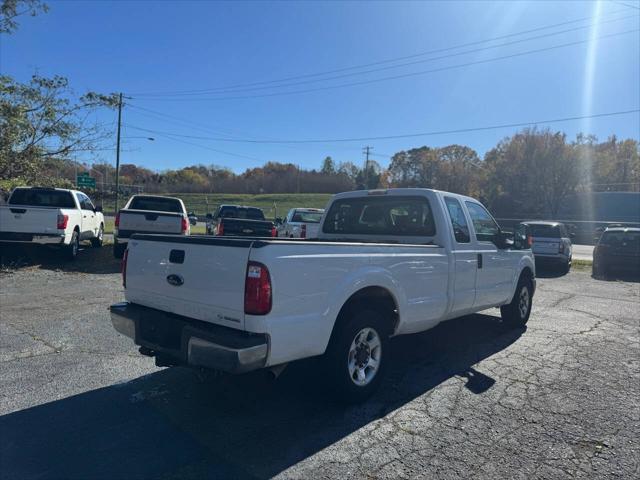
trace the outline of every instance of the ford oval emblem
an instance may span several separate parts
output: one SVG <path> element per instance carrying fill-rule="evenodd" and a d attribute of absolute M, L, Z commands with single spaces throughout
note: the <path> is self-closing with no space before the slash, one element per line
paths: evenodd
<path fill-rule="evenodd" d="M 175 274 L 171 274 L 166 277 L 167 282 L 171 285 L 174 286 L 179 286 L 183 285 L 184 281 L 183 277 L 179 275 Z"/>

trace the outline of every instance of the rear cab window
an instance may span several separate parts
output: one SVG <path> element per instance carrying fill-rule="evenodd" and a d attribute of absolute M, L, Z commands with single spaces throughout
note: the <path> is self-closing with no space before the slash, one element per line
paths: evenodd
<path fill-rule="evenodd" d="M 529 224 L 531 233 L 533 237 L 552 238 L 561 238 L 561 230 L 559 225 L 532 224 Z"/>
<path fill-rule="evenodd" d="M 128 207 L 129 209 L 138 210 L 159 211 L 175 213 L 183 213 L 182 204 L 176 199 L 164 197 L 148 197 L 144 196 L 142 197 L 134 197 Z"/>
<path fill-rule="evenodd" d="M 323 233 L 349 235 L 407 236 L 431 237 L 437 233 L 431 208 L 427 198 L 419 196 L 370 196 L 339 199 L 332 203 L 322 227 Z"/>
<path fill-rule="evenodd" d="M 297 211 L 295 211 L 291 219 L 291 222 L 308 223 L 320 223 L 323 213 L 321 212 Z"/>
<path fill-rule="evenodd" d="M 66 208 L 75 209 L 76 205 L 73 196 L 71 192 L 55 190 L 39 189 L 15 189 L 7 204 L 12 205 L 16 205 L 40 207 L 45 207 Z"/>
<path fill-rule="evenodd" d="M 239 207 L 231 206 L 229 207 L 222 207 L 219 212 L 218 217 L 221 218 L 233 218 L 255 220 L 265 220 L 264 214 L 262 210 L 258 208 L 246 207 Z"/>

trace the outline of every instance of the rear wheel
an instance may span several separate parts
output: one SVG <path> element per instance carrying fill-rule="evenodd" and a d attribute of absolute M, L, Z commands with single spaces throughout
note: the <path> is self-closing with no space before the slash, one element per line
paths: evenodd
<path fill-rule="evenodd" d="M 501 315 L 504 322 L 513 326 L 524 326 L 528 321 L 530 316 L 532 305 L 533 285 L 530 279 L 526 277 L 521 277 L 519 281 L 512 301 L 507 305 L 501 307 Z"/>
<path fill-rule="evenodd" d="M 99 248 L 103 246 L 104 228 L 102 224 L 101 223 L 98 233 L 96 237 L 92 239 L 91 240 L 92 247 L 97 248 Z"/>
<path fill-rule="evenodd" d="M 76 259 L 79 251 L 79 235 L 77 231 L 74 231 L 72 235 L 71 241 L 69 245 L 65 247 L 64 255 L 67 259 L 72 261 Z"/>
<path fill-rule="evenodd" d="M 354 313 L 342 324 L 337 326 L 338 330 L 334 332 L 325 357 L 325 364 L 326 374 L 340 400 L 350 403 L 357 403 L 365 400 L 374 393 L 382 380 L 385 364 L 384 355 L 388 341 L 388 332 L 383 317 L 378 313 L 372 310 L 363 310 Z"/>
<path fill-rule="evenodd" d="M 124 244 L 114 243 L 114 247 L 113 254 L 114 252 L 114 257 L 118 259 L 122 259 L 124 255 L 124 251 L 126 250 L 126 243 Z"/>

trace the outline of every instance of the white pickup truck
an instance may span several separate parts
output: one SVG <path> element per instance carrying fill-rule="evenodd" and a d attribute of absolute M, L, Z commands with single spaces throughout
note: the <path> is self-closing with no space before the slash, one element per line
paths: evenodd
<path fill-rule="evenodd" d="M 317 239 L 304 241 L 292 239 L 190 237 L 137 235 L 132 238 L 122 267 L 126 301 L 111 306 L 111 319 L 116 330 L 133 339 L 144 355 L 155 356 L 157 365 L 188 365 L 238 373 L 265 367 L 277 372 L 290 361 L 321 355 L 335 388 L 346 401 L 362 401 L 379 385 L 388 355 L 387 342 L 390 337 L 424 331 L 445 320 L 493 307 L 501 307 L 503 322 L 522 327 L 529 318 L 535 286 L 535 263 L 525 238 L 509 239 L 480 202 L 468 197 L 428 189 L 393 189 L 343 193 L 333 197 L 324 215 Z"/>
<path fill-rule="evenodd" d="M 179 198 L 149 195 L 134 195 L 128 200 L 123 209 L 116 214 L 114 225 L 114 257 L 122 258 L 130 237 L 136 233 L 142 233 L 190 235 L 190 221 L 183 201 Z"/>
<path fill-rule="evenodd" d="M 101 247 L 103 242 L 104 220 L 101 207 L 95 207 L 87 195 L 79 191 L 55 188 L 22 187 L 14 189 L 5 206 L 0 206 L 0 241 L 15 244 L 31 244 L 48 245 L 61 247 L 66 257 L 72 260 L 78 255 L 80 241 L 89 240 L 94 247 Z"/>

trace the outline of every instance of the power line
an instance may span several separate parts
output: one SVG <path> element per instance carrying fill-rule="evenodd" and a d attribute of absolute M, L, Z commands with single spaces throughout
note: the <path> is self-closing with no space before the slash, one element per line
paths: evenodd
<path fill-rule="evenodd" d="M 264 160 L 254 157 L 227 151 L 217 149 L 207 146 L 188 141 L 183 140 L 178 138 L 173 138 L 179 135 L 170 133 L 154 131 L 126 124 L 122 125 L 128 128 L 133 128 L 137 130 L 152 132 L 164 138 L 178 142 L 191 145 L 218 153 L 230 156 L 247 159 L 260 162 L 264 162 Z"/>
<path fill-rule="evenodd" d="M 346 73 L 339 75 L 317 79 L 303 80 L 295 82 L 285 83 L 274 85 L 237 88 L 215 91 L 196 93 L 186 93 L 170 95 L 165 95 L 168 97 L 180 97 L 199 96 L 205 93 L 217 94 L 232 93 L 237 93 L 260 90 L 281 88 L 313 83 L 323 82 L 384 71 L 392 69 L 401 68 L 470 54 L 532 41 L 542 39 L 588 28 L 599 25 L 638 17 L 635 14 L 622 17 L 594 23 L 559 31 L 513 41 L 485 47 L 478 48 L 430 58 L 376 68 L 357 72 Z M 153 95 L 147 95 L 147 97 L 153 97 Z"/>
<path fill-rule="evenodd" d="M 361 85 L 377 83 L 385 81 L 418 76 L 477 65 L 544 52 L 588 43 L 594 40 L 602 40 L 640 31 L 640 29 L 634 29 L 600 36 L 593 39 L 588 39 L 556 45 L 487 59 L 458 64 L 426 70 L 384 77 L 362 81 L 341 84 L 307 89 L 242 96 L 185 98 L 139 98 L 140 101 L 213 101 L 246 99 L 283 96 L 314 92 Z"/>
<path fill-rule="evenodd" d="M 530 126 L 545 124 L 558 123 L 595 118 L 599 118 L 632 114 L 633 113 L 639 113 L 640 109 L 628 110 L 559 118 L 534 121 L 492 125 L 488 126 L 474 127 L 416 133 L 392 135 L 365 137 L 322 139 L 280 140 L 227 139 L 226 138 L 206 137 L 174 134 L 169 132 L 161 132 L 154 130 L 128 125 L 126 127 L 161 135 L 171 135 L 184 138 L 236 143 L 279 144 L 331 143 L 354 142 L 381 140 L 387 140 L 441 135 L 450 134 L 463 133 Z"/>
<path fill-rule="evenodd" d="M 588 20 L 592 20 L 594 16 L 589 16 L 573 20 L 543 26 L 535 28 L 476 41 L 464 43 L 453 46 L 430 50 L 409 55 L 352 66 L 334 69 L 321 72 L 286 77 L 278 79 L 210 88 L 193 90 L 155 92 L 145 92 L 133 93 L 130 95 L 143 96 L 176 95 L 195 93 L 209 93 L 213 91 L 249 87 L 283 82 L 326 75 L 391 63 L 427 55 L 436 54 L 504 39 L 578 23 Z M 614 15 L 626 10 L 617 10 L 606 15 Z"/>

